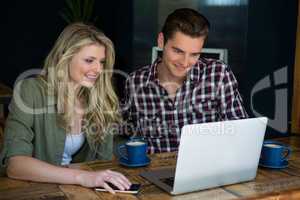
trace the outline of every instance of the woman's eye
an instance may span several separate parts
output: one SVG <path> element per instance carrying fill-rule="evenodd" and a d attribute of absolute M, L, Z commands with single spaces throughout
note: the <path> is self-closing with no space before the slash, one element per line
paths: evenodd
<path fill-rule="evenodd" d="M 93 61 L 92 59 L 85 59 L 85 62 L 90 63 L 94 62 Z"/>

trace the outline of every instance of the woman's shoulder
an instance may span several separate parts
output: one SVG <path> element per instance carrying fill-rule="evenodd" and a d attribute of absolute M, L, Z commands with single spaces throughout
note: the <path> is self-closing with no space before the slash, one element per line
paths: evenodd
<path fill-rule="evenodd" d="M 21 84 L 22 89 L 34 90 L 38 89 L 42 89 L 44 90 L 46 88 L 47 84 L 45 80 L 43 78 L 39 77 L 31 77 L 33 78 L 28 78 L 18 81 L 19 82 L 15 85 Z"/>
<path fill-rule="evenodd" d="M 15 86 L 14 90 L 21 90 L 22 93 L 26 93 L 28 95 L 36 95 L 41 94 L 39 95 L 44 95 L 47 88 L 47 84 L 46 81 L 39 77 L 35 77 L 33 78 L 29 78 L 18 81 L 16 85 Z"/>
<path fill-rule="evenodd" d="M 45 104 L 47 99 L 47 82 L 41 78 L 39 77 L 36 77 L 32 78 L 27 78 L 19 81 L 15 84 L 14 89 L 14 99 L 16 100 L 18 99 L 23 101 L 28 104 L 32 104 L 34 101 L 36 106 L 37 106 L 41 104 Z"/>

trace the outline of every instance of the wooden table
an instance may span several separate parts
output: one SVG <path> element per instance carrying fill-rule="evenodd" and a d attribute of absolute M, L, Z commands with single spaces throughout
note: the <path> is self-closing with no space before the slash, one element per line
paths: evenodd
<path fill-rule="evenodd" d="M 146 180 L 139 176 L 139 173 L 145 170 L 174 166 L 176 161 L 176 154 L 172 153 L 156 154 L 151 156 L 152 163 L 147 167 L 135 168 L 135 169 L 123 167 L 115 160 L 111 162 L 104 162 L 97 161 L 72 165 L 73 168 L 80 168 L 88 170 L 92 170 L 111 169 L 123 173 L 133 182 L 142 184 L 141 190 L 137 195 L 123 194 L 112 195 L 105 192 L 96 192 L 92 189 L 85 188 L 73 185 L 45 184 L 14 180 L 4 177 L 0 178 L 0 199 L 72 199 L 76 200 L 101 199 L 118 199 L 135 200 L 139 199 L 156 200 L 168 199 L 177 200 L 186 200 L 199 199 L 204 200 L 251 199 L 266 199 L 270 200 L 281 199 L 300 199 L 300 137 L 296 136 L 277 139 L 290 145 L 293 151 L 287 168 L 279 170 L 274 170 L 263 168 L 259 168 L 255 181 L 248 182 L 237 184 L 196 192 L 175 196 L 171 196 Z"/>

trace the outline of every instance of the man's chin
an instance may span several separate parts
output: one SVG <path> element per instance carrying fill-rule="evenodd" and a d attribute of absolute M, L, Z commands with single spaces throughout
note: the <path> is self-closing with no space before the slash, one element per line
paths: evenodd
<path fill-rule="evenodd" d="M 180 73 L 175 73 L 173 74 L 176 78 L 181 79 L 185 78 L 186 77 L 188 73 L 186 72 L 180 72 L 182 73 L 178 72 Z"/>

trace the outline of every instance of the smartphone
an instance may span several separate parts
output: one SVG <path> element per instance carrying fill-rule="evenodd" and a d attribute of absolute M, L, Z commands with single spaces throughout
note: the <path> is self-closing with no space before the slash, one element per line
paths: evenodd
<path fill-rule="evenodd" d="M 141 186 L 141 184 L 132 184 L 130 188 L 127 190 L 121 190 L 117 187 L 114 185 L 110 183 L 107 184 L 116 192 L 123 193 L 136 194 L 138 193 Z M 106 191 L 106 192 L 108 191 L 104 188 L 100 187 L 99 188 L 95 188 L 96 191 Z"/>

